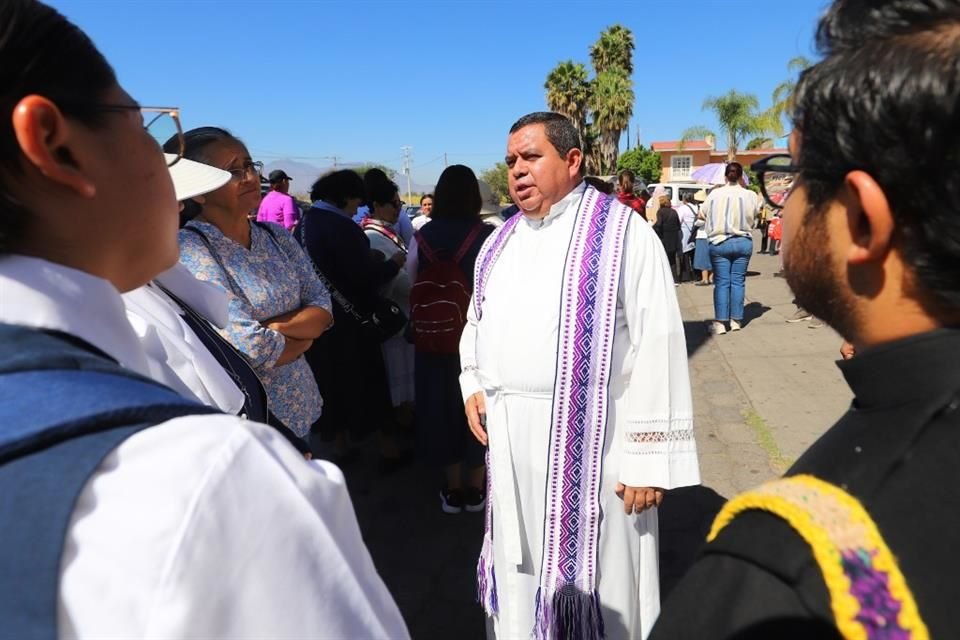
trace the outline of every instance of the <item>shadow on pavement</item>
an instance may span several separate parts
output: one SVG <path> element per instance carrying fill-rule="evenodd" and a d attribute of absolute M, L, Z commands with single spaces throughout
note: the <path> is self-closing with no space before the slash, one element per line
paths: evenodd
<path fill-rule="evenodd" d="M 711 337 L 707 329 L 708 323 L 705 321 L 684 321 L 683 324 L 687 347 L 688 358 L 693 356 Z"/>
<path fill-rule="evenodd" d="M 475 598 L 475 569 L 483 534 L 483 513 L 444 514 L 440 508 L 438 474 L 415 463 L 386 476 L 379 470 L 376 442 L 368 442 L 360 458 L 343 468 L 362 534 L 377 569 L 398 605 L 413 639 L 435 639 L 480 640 L 486 637 L 484 615 Z M 669 491 L 660 510 L 660 565 L 662 598 L 666 596 L 693 561 L 724 499 L 711 489 L 697 486 Z"/>
<path fill-rule="evenodd" d="M 763 303 L 754 301 L 749 303 L 744 306 L 744 326 L 748 325 L 752 321 L 759 318 L 772 308 L 763 304 Z"/>

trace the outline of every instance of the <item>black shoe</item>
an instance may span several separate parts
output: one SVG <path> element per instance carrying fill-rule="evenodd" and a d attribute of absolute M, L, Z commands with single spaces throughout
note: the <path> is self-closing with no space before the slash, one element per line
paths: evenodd
<path fill-rule="evenodd" d="M 464 507 L 464 503 L 463 492 L 459 489 L 451 489 L 449 490 L 442 490 L 440 493 L 442 503 L 441 507 L 444 513 L 455 514 L 461 513 Z"/>
<path fill-rule="evenodd" d="M 466 511 L 471 512 L 479 512 L 484 510 L 486 501 L 485 496 L 485 492 L 481 489 L 470 487 L 466 489 L 464 501 Z"/>

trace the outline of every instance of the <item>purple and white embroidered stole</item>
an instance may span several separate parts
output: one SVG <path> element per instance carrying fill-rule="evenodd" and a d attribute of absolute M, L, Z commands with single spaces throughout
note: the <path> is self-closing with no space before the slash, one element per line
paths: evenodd
<path fill-rule="evenodd" d="M 600 604 L 596 588 L 602 459 L 607 417 L 609 379 L 624 238 L 631 210 L 592 188 L 587 188 L 577 214 L 566 262 L 562 290 L 557 370 L 552 413 L 542 561 L 533 635 L 539 640 L 558 638 L 599 639 L 604 635 Z M 497 615 L 498 607 L 492 545 L 492 496 L 488 466 L 488 483 L 485 536 L 478 567 L 478 597 L 489 615 Z M 478 258 L 475 276 L 475 310 L 479 319 L 488 276 L 515 226 L 519 213 L 487 240 Z"/>

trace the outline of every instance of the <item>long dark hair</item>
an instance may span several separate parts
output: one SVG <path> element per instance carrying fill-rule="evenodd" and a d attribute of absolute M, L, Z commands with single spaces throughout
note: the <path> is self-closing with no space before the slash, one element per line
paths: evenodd
<path fill-rule="evenodd" d="M 434 192 L 434 204 L 430 218 L 436 220 L 445 218 L 480 219 L 480 213 L 483 203 L 476 176 L 470 168 L 463 165 L 451 165 L 443 171 L 439 179 Z"/>
<path fill-rule="evenodd" d="M 113 69 L 87 36 L 82 31 L 54 9 L 34 0 L 1 0 L 0 5 L 0 122 L 0 253 L 11 251 L 19 240 L 31 214 L 13 194 L 11 187 L 23 173 L 22 156 L 13 128 L 11 115 L 14 108 L 24 97 L 34 94 L 44 96 L 54 102 L 65 116 L 75 119 L 90 127 L 102 126 L 105 113 L 94 108 L 105 92 L 117 84 Z"/>

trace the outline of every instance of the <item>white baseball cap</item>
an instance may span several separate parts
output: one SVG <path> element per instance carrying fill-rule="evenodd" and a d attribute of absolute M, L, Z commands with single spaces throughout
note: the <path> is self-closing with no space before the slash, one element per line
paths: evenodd
<path fill-rule="evenodd" d="M 226 184 L 231 178 L 231 174 L 221 169 L 205 164 L 189 160 L 181 157 L 176 163 L 168 167 L 175 189 L 177 201 L 183 201 L 193 197 L 205 194 L 215 190 Z M 165 154 L 168 164 L 176 157 L 170 154 Z"/>

